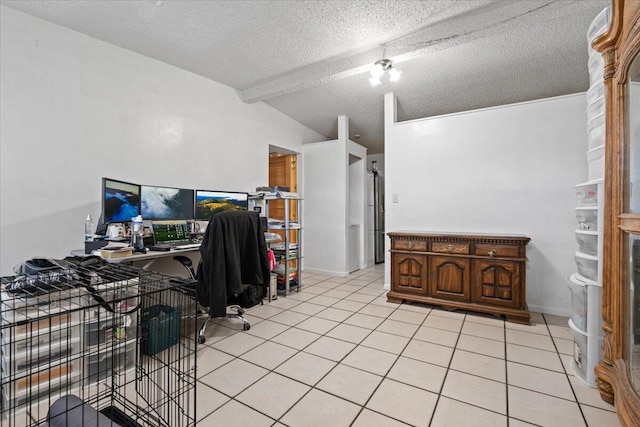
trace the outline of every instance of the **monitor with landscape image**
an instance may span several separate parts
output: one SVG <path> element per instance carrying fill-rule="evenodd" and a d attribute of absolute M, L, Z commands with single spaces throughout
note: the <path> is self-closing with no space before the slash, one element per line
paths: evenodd
<path fill-rule="evenodd" d="M 194 219 L 194 190 L 168 187 L 150 186 L 143 185 L 141 188 L 141 214 L 144 219 L 155 220 Z"/>
<path fill-rule="evenodd" d="M 129 222 L 134 217 L 140 214 L 140 185 L 122 181 L 106 178 L 102 178 L 102 222 L 105 224 L 117 222 Z"/>
<path fill-rule="evenodd" d="M 206 221 L 211 219 L 217 214 L 225 211 L 248 210 L 248 193 L 223 191 L 196 190 L 195 215 L 195 220 Z"/>

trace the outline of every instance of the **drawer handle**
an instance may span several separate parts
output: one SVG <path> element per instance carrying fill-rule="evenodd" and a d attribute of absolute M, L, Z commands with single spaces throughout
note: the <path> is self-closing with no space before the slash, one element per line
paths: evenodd
<path fill-rule="evenodd" d="M 448 252 L 452 252 L 454 250 L 454 246 L 450 244 L 446 246 L 446 248 Z"/>
<path fill-rule="evenodd" d="M 494 257 L 496 256 L 496 251 L 497 250 L 493 249 L 492 250 L 488 252 L 489 257 L 493 258 Z"/>
<path fill-rule="evenodd" d="M 414 242 L 409 242 L 408 244 L 408 248 L 411 249 L 414 247 Z"/>

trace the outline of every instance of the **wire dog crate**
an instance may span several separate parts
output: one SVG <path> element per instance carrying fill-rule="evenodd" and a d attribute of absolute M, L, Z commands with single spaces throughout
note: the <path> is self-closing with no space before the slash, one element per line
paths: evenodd
<path fill-rule="evenodd" d="M 194 285 L 188 281 L 124 265 L 98 262 L 91 265 L 70 264 L 63 269 L 37 274 L 1 278 L 0 331 L 0 427 L 43 426 L 153 426 L 188 427 L 196 424 L 196 302 L 185 290 L 185 286 Z"/>

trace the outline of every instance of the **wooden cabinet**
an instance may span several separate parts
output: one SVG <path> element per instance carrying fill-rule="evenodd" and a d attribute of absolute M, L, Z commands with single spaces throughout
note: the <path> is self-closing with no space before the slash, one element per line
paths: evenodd
<path fill-rule="evenodd" d="M 525 266 L 526 260 L 526 246 L 530 239 L 524 236 L 500 236 L 486 235 L 414 232 L 393 232 L 388 234 L 391 239 L 391 289 L 387 296 L 388 300 L 397 302 L 412 301 L 442 306 L 447 309 L 463 309 L 488 313 L 514 322 L 528 324 L 531 319 L 526 304 Z"/>

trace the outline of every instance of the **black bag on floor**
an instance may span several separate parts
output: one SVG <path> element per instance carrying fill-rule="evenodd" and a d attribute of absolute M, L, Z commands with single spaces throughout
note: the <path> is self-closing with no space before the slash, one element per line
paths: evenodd
<path fill-rule="evenodd" d="M 249 308 L 262 303 L 263 294 L 263 290 L 262 286 L 254 285 L 248 286 L 239 294 L 228 297 L 228 305 L 238 305 L 243 308 Z"/>

